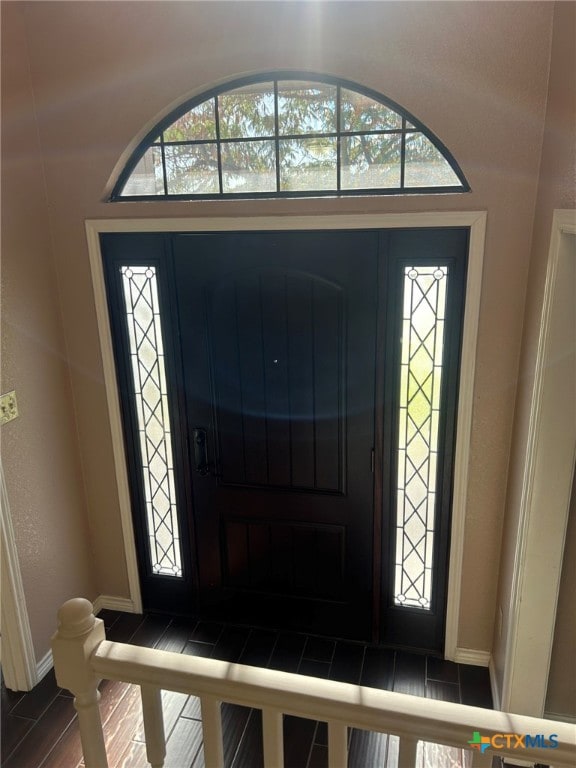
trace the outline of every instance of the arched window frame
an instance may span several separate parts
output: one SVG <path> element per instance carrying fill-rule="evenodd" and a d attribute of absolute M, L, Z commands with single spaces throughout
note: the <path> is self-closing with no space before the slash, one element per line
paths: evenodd
<path fill-rule="evenodd" d="M 441 140 L 417 118 L 391 99 L 373 90 L 352 81 L 332 76 L 304 71 L 283 70 L 262 73 L 235 79 L 203 92 L 187 100 L 171 111 L 149 131 L 133 152 L 120 174 L 109 198 L 109 202 L 152 201 L 168 200 L 179 201 L 198 200 L 280 198 L 434 194 L 461 193 L 470 191 L 470 185 L 455 158 Z M 275 129 L 273 135 L 258 138 L 274 141 L 276 146 L 276 168 L 277 186 L 276 191 L 255 192 L 224 192 L 222 185 L 222 170 L 221 147 L 231 139 L 222 139 L 219 134 L 218 117 L 215 121 L 218 158 L 220 192 L 213 193 L 195 193 L 177 194 L 168 192 L 165 155 L 164 131 L 186 113 L 205 102 L 244 86 L 273 82 L 275 94 Z M 327 84 L 337 87 L 336 131 L 318 134 L 323 137 L 335 137 L 337 149 L 336 172 L 337 183 L 334 189 L 280 190 L 278 159 L 278 145 L 281 140 L 292 137 L 279 133 L 277 112 L 278 108 L 278 83 L 283 81 L 298 82 L 305 84 Z M 341 188 L 341 137 L 362 134 L 371 135 L 391 133 L 401 134 L 400 185 L 392 187 Z M 459 180 L 459 184 L 447 186 L 405 186 L 406 136 L 414 133 L 422 133 L 438 151 Z M 401 128 L 388 130 L 346 131 L 340 128 L 340 95 L 342 89 L 358 93 L 371 99 L 398 114 L 401 119 Z M 127 195 L 122 193 L 133 172 L 148 149 L 153 145 L 160 146 L 162 159 L 164 192 L 159 194 Z"/>

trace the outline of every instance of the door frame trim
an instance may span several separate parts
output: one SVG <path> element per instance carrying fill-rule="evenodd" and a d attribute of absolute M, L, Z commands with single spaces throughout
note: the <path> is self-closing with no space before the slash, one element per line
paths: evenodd
<path fill-rule="evenodd" d="M 6 687 L 15 691 L 30 691 L 40 679 L 31 632 L 21 572 L 4 473 L 2 464 L 0 459 L 0 520 L 2 596 L 1 615 L 2 643 L 2 669 Z"/>
<path fill-rule="evenodd" d="M 573 306 L 573 282 L 576 271 L 574 244 L 576 240 L 576 210 L 557 209 L 553 212 L 537 352 L 532 387 L 529 427 L 523 467 L 523 482 L 511 590 L 509 627 L 506 639 L 501 701 L 503 710 L 525 713 L 539 718 L 544 716 L 551 658 L 554 640 L 557 608 L 576 454 L 576 410 L 572 397 L 576 380 L 576 359 L 573 352 L 576 329 L 566 318 Z"/>
<path fill-rule="evenodd" d="M 119 401 L 99 236 L 103 233 L 190 232 L 369 229 L 470 227 L 469 255 L 462 346 L 454 473 L 454 481 L 445 634 L 445 657 L 454 661 L 458 648 L 461 581 L 464 541 L 476 355 L 487 212 L 483 211 L 459 211 L 391 214 L 338 215 L 178 218 L 91 219 L 85 221 L 88 248 L 112 440 L 115 469 L 130 595 L 137 613 L 142 610 L 142 605 Z"/>

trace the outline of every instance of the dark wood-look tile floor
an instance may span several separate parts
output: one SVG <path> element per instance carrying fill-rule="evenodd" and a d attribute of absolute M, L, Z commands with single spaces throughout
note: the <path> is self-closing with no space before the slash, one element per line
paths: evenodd
<path fill-rule="evenodd" d="M 231 626 L 212 622 L 174 619 L 152 615 L 125 614 L 106 610 L 101 612 L 109 640 L 265 667 L 476 706 L 493 708 L 487 670 L 420 655 L 291 633 Z M 2 768 L 82 768 L 83 764 L 77 721 L 71 695 L 58 687 L 52 670 L 30 693 L 15 693 L 2 688 Z M 110 768 L 143 768 L 147 766 L 138 686 L 105 680 L 101 685 L 101 708 Z M 199 700 L 195 697 L 163 691 L 165 730 L 167 738 L 166 768 L 204 768 Z M 229 704 L 222 705 L 226 768 L 263 768 L 261 712 Z M 327 724 L 289 716 L 284 719 L 285 768 L 325 768 L 327 764 Z M 349 745 L 349 768 L 396 768 L 399 742 L 395 737 L 351 729 Z M 449 750 L 439 754 L 435 745 L 422 745 L 417 768 L 437 768 L 468 765 L 468 754 L 461 750 Z"/>

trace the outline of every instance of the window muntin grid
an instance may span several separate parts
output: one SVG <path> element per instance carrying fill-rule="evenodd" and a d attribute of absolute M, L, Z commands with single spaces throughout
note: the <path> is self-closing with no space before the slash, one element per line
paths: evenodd
<path fill-rule="evenodd" d="M 320 195 L 394 194 L 469 191 L 469 185 L 451 154 L 429 130 L 400 107 L 379 94 L 346 81 L 326 77 L 321 80 L 301 79 L 290 73 L 290 77 L 259 76 L 232 83 L 232 88 L 214 90 L 187 103 L 156 126 L 132 156 L 111 195 L 111 200 L 173 198 L 180 199 L 231 197 L 282 197 Z"/>
<path fill-rule="evenodd" d="M 142 466 L 142 473 L 150 563 L 152 574 L 178 577 L 183 577 L 180 538 L 177 516 L 174 471 L 161 320 L 155 267 L 129 265 L 120 268 L 128 331 L 131 371 L 133 380 Z"/>
<path fill-rule="evenodd" d="M 431 609 L 432 579 L 438 461 L 440 407 L 448 267 L 444 266 L 409 266 L 404 269 L 400 386 L 396 520 L 396 553 L 394 575 L 394 605 Z"/>

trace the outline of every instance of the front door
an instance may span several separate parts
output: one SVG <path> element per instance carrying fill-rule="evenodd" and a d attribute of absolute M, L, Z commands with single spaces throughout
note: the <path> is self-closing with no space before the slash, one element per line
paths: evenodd
<path fill-rule="evenodd" d="M 220 234 L 216 235 L 178 235 L 173 242 L 188 434 L 192 443 L 193 502 L 200 598 L 203 610 L 251 623 L 285 624 L 310 631 L 366 637 L 369 632 L 372 588 L 373 512 L 372 453 L 374 442 L 374 399 L 378 232 Z"/>
<path fill-rule="evenodd" d="M 466 248 L 466 230 L 424 232 L 347 231 L 102 235 L 118 368 L 129 450 L 142 583 L 146 606 L 255 625 L 279 627 L 353 639 L 376 639 L 439 650 L 442 642 L 451 467 L 450 451 L 459 353 L 459 335 L 443 328 L 452 311 L 448 293 L 457 298 Z M 433 319 L 429 330 L 416 327 L 408 333 L 422 339 L 410 351 L 401 340 L 407 329 L 407 274 L 420 274 L 415 307 Z M 452 279 L 439 313 L 431 300 L 449 267 Z M 446 342 L 434 350 L 426 340 L 440 335 Z M 443 368 L 445 376 L 433 386 L 434 368 Z M 435 497 L 432 519 L 425 509 L 431 495 Z M 154 359 L 148 347 L 161 345 Z M 417 442 L 418 458 L 408 455 Z M 405 357 L 416 360 L 410 372 Z M 397 486 L 401 474 L 407 493 Z M 426 425 L 435 422 L 435 437 Z M 415 558 L 423 561 L 419 576 Z M 433 358 L 428 373 L 425 356 Z"/>

